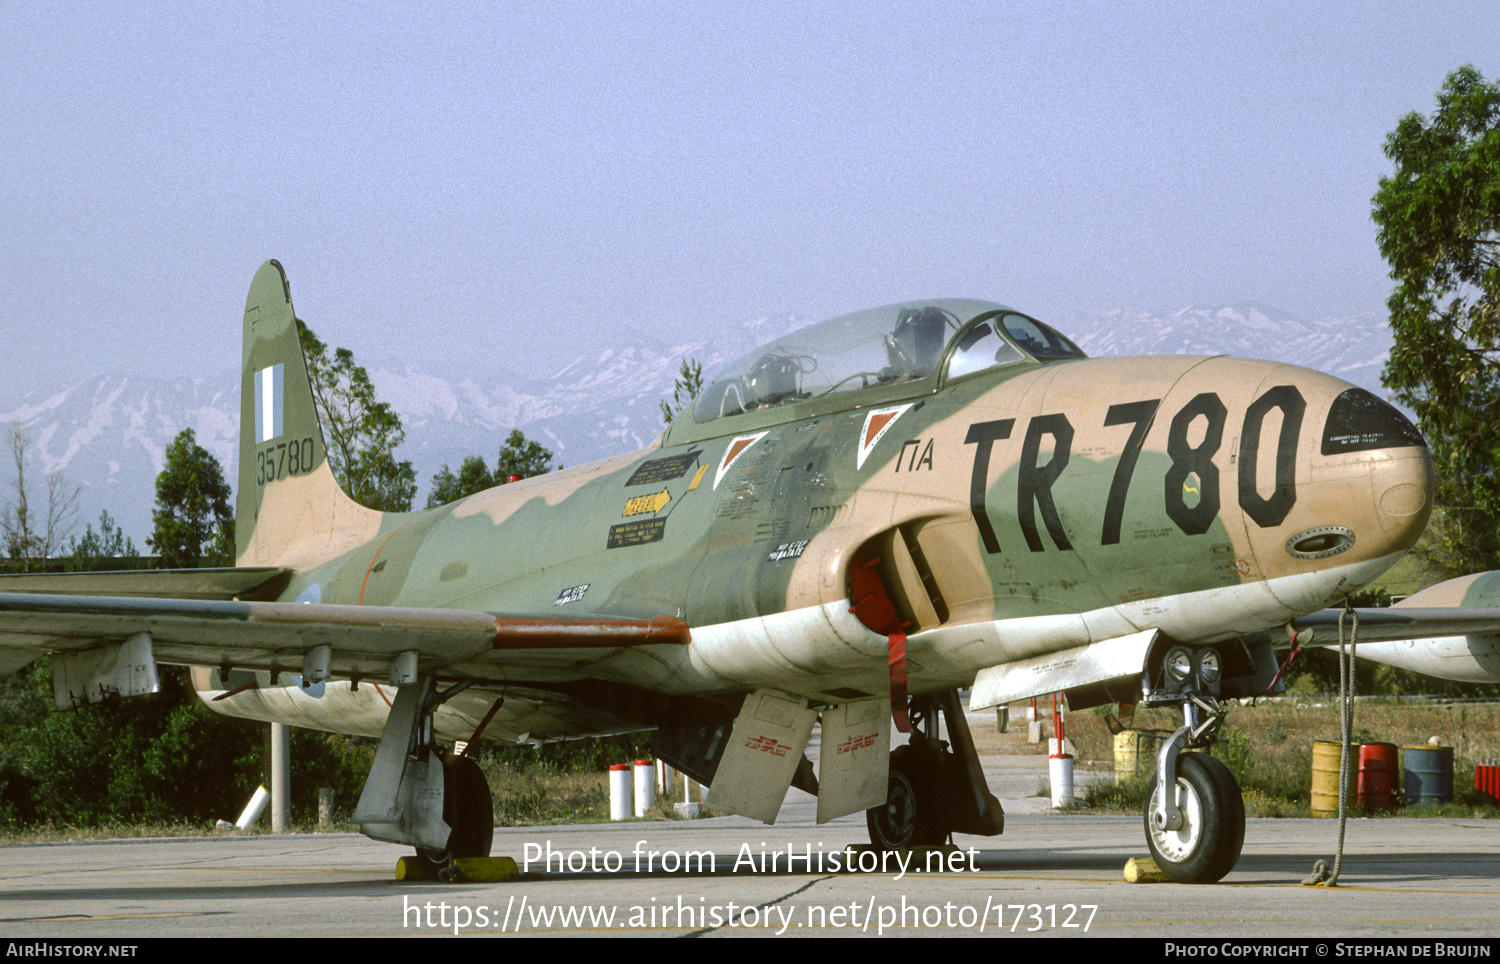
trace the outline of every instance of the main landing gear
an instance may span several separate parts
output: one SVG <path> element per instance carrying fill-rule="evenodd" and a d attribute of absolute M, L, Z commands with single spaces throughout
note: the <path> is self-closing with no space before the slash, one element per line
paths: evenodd
<path fill-rule="evenodd" d="M 1143 704 L 1180 706 L 1184 722 L 1160 748 L 1148 788 L 1144 814 L 1144 826 L 1149 849 L 1159 869 L 1176 881 L 1186 883 L 1213 883 L 1225 876 L 1235 866 L 1242 849 L 1246 827 L 1242 792 L 1226 765 L 1206 753 L 1183 751 L 1211 747 L 1225 714 L 1211 693 L 1218 693 L 1218 654 L 1213 650 L 1176 647 L 1166 653 L 1161 672 L 1162 688 L 1143 699 Z"/>
<path fill-rule="evenodd" d="M 410 673 L 399 679 L 393 670 L 393 683 L 400 685 L 353 817 L 365 834 L 375 839 L 412 846 L 426 875 L 445 880 L 456 858 L 489 856 L 493 836 L 493 807 L 487 784 L 477 764 L 466 757 L 440 753 L 434 742 L 432 713 L 437 706 L 463 691 L 465 682 L 438 693 L 432 676 L 415 673 L 415 654 L 411 655 Z M 489 716 L 469 741 L 477 741 Z"/>
<path fill-rule="evenodd" d="M 463 756 L 448 754 L 443 756 L 443 819 L 451 829 L 446 848 L 439 850 L 417 848 L 417 858 L 425 873 L 432 879 L 446 879 L 446 873 L 456 858 L 489 857 L 494 831 L 493 799 L 482 771 L 475 761 Z"/>
<path fill-rule="evenodd" d="M 940 800 L 936 778 L 943 745 L 939 742 L 937 747 L 910 745 L 897 748 L 890 754 L 887 802 L 866 812 L 869 836 L 872 844 L 883 850 L 942 844 L 947 840 L 950 833 L 946 811 Z"/>
<path fill-rule="evenodd" d="M 1004 814 L 998 801 L 987 788 L 956 690 L 912 698 L 909 711 L 912 730 L 909 744 L 895 749 L 890 755 L 887 802 L 866 812 L 870 840 L 875 847 L 886 850 L 943 844 L 953 832 L 992 836 L 1003 832 Z M 945 716 L 951 745 L 939 739 L 938 714 Z"/>

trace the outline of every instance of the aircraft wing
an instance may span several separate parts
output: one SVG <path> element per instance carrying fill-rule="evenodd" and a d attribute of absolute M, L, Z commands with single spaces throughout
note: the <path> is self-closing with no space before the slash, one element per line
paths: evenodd
<path fill-rule="evenodd" d="M 1442 608 L 1393 607 L 1389 608 L 1359 608 L 1352 610 L 1358 617 L 1357 640 L 1359 644 L 1470 635 L 1500 633 L 1500 609 L 1486 607 Z M 1339 609 L 1325 609 L 1292 620 L 1291 625 L 1299 634 L 1298 644 L 1338 645 L 1339 617 L 1346 611 Z M 1346 638 L 1353 628 L 1353 620 L 1348 616 L 1344 616 Z M 1311 637 L 1302 635 L 1311 631 Z"/>
<path fill-rule="evenodd" d="M 157 661 L 187 665 L 230 664 L 238 668 L 301 672 L 303 654 L 321 645 L 331 647 L 330 669 L 335 675 L 379 677 L 396 655 L 415 651 L 424 668 L 465 667 L 442 675 L 476 679 L 497 678 L 504 667 L 525 664 L 526 655 L 506 651 L 604 650 L 651 644 L 685 644 L 690 639 L 686 623 L 664 615 L 648 619 L 508 615 L 460 610 L 270 602 L 0 593 L 0 667 L 20 668 L 46 652 L 83 652 L 143 633 L 149 634 Z"/>

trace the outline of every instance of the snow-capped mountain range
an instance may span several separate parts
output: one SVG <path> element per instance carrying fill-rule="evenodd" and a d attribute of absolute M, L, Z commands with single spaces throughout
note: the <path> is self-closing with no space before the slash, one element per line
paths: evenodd
<path fill-rule="evenodd" d="M 558 463 L 574 465 L 648 445 L 663 428 L 659 400 L 670 395 L 682 358 L 698 358 L 708 377 L 726 362 L 767 341 L 807 324 L 807 319 L 785 316 L 760 318 L 700 342 L 664 346 L 645 339 L 580 356 L 547 377 L 523 376 L 501 370 L 474 371 L 463 365 L 409 364 L 364 359 L 381 398 L 391 403 L 403 418 L 408 438 L 398 456 L 413 461 L 419 479 L 418 504 L 424 504 L 430 477 L 445 463 L 456 469 L 465 456 L 480 454 L 493 461 L 507 433 L 516 427 L 553 450 Z M 107 509 L 141 550 L 150 525 L 155 476 L 162 470 L 166 445 L 186 426 L 222 463 L 232 485 L 236 477 L 238 371 L 227 358 L 224 370 L 212 376 L 166 379 L 119 373 L 97 373 L 53 382 L 23 394 L 0 395 L 0 422 L 20 425 L 30 437 L 27 472 L 33 501 L 45 492 L 43 477 L 55 471 L 80 488 L 77 533 Z M 1222 354 L 1285 361 L 1330 373 L 1385 396 L 1378 378 L 1392 343 L 1384 313 L 1305 321 L 1262 303 L 1217 307 L 1190 307 L 1168 312 L 1127 309 L 1047 320 L 1091 355 Z M 0 487 L 0 507 L 15 501 L 9 468 Z"/>

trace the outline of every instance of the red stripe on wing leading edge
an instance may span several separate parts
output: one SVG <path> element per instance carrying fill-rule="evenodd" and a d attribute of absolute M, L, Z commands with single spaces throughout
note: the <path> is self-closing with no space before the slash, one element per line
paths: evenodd
<path fill-rule="evenodd" d="M 615 648 L 655 644 L 686 645 L 690 640 L 690 632 L 685 622 L 674 617 L 658 616 L 647 619 L 625 619 L 572 617 L 518 617 L 496 617 L 493 645 L 496 649 L 589 648 Z"/>

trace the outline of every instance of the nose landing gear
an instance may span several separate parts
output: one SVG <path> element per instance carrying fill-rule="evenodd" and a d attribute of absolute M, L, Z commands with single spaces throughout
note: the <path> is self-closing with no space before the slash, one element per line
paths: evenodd
<path fill-rule="evenodd" d="M 1243 846 L 1245 827 L 1244 801 L 1238 783 L 1223 763 L 1204 752 L 1181 752 L 1187 748 L 1209 748 L 1225 715 L 1215 700 L 1190 693 L 1156 694 L 1148 701 L 1158 704 L 1180 704 L 1185 722 L 1159 750 L 1155 771 L 1148 785 L 1144 824 L 1148 846 L 1157 865 L 1171 879 L 1184 883 L 1213 883 L 1225 876 L 1236 864 Z"/>
<path fill-rule="evenodd" d="M 1156 826 L 1152 816 L 1163 802 L 1162 786 L 1154 774 L 1149 784 L 1145 816 L 1146 839 L 1153 858 L 1159 868 L 1174 880 L 1185 883 L 1212 883 L 1224 877 L 1237 861 L 1243 845 L 1245 822 L 1242 794 L 1232 775 L 1223 763 L 1204 753 L 1187 753 L 1177 759 L 1174 803 L 1180 817 L 1172 829 Z"/>

